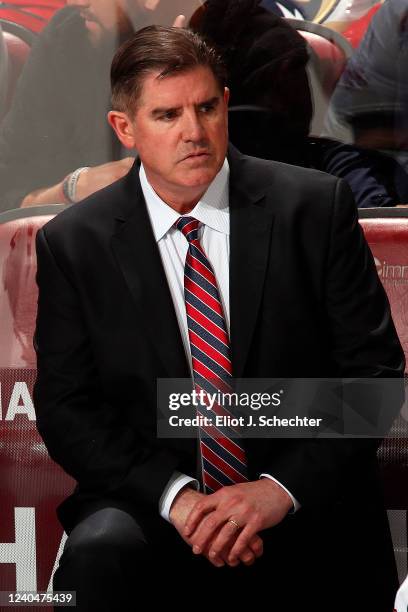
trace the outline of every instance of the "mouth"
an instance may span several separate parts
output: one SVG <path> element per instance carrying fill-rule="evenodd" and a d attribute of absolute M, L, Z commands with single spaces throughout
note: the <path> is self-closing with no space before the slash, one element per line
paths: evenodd
<path fill-rule="evenodd" d="M 195 160 L 199 161 L 201 159 L 205 159 L 209 157 L 210 155 L 209 151 L 198 151 L 200 152 L 195 152 L 188 155 L 181 159 L 180 161 L 193 160 Z"/>

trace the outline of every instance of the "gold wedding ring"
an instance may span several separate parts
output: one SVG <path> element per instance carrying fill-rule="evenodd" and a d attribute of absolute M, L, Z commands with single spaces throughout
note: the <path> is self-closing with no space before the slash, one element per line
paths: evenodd
<path fill-rule="evenodd" d="M 233 519 L 228 519 L 227 523 L 228 522 L 232 524 L 236 527 L 236 529 L 240 530 L 241 528 L 241 527 L 238 522 Z"/>

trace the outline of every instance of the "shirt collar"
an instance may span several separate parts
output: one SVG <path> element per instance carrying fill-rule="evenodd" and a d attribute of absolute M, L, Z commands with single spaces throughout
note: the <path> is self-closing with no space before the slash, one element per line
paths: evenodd
<path fill-rule="evenodd" d="M 228 198 L 229 176 L 229 165 L 227 159 L 225 159 L 223 166 L 197 204 L 187 216 L 192 216 L 207 226 L 216 231 L 229 235 L 229 203 Z M 174 225 L 180 216 L 174 209 L 169 206 L 159 197 L 150 184 L 147 178 L 143 165 L 141 163 L 139 174 L 142 189 L 146 203 L 154 234 L 158 243 Z"/>

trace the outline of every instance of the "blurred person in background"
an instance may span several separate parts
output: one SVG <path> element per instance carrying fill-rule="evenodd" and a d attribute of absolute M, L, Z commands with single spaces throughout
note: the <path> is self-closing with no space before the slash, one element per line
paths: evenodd
<path fill-rule="evenodd" d="M 122 148 L 105 120 L 110 106 L 109 69 L 111 60 L 117 48 L 136 30 L 149 24 L 180 25 L 184 22 L 180 14 L 189 17 L 199 4 L 199 0 L 68 0 L 68 6 L 56 13 L 35 44 L 23 72 L 10 110 L 1 127 L 0 136 L 0 211 L 24 206 L 75 202 L 125 175 L 134 161 Z"/>
<path fill-rule="evenodd" d="M 304 19 L 321 23 L 326 26 L 341 32 L 348 28 L 351 24 L 365 16 L 377 4 L 379 4 L 378 0 L 270 0 L 262 0 L 261 5 L 280 16 L 287 18 Z"/>
<path fill-rule="evenodd" d="M 387 0 L 374 16 L 360 45 L 350 60 L 335 90 L 330 104 L 325 133 L 346 142 L 351 142 L 366 149 L 383 151 L 398 161 L 408 170 L 408 82 L 406 75 L 408 64 L 408 5 L 406 0 Z"/>
<path fill-rule="evenodd" d="M 298 10 L 304 14 L 304 18 L 310 21 L 323 24 L 334 29 L 341 31 L 353 22 L 365 15 L 379 0 L 293 0 Z M 263 0 L 263 5 L 268 8 L 273 1 L 269 0 Z"/>
<path fill-rule="evenodd" d="M 380 2 L 377 0 L 337 0 L 337 2 L 331 2 L 327 8 L 322 24 L 339 32 L 343 32 L 355 22 L 363 17 L 373 9 Z M 321 10 L 324 10 L 323 2 Z"/>
<path fill-rule="evenodd" d="M 393 206 L 408 201 L 407 175 L 395 160 L 379 153 L 367 151 L 329 139 L 308 137 L 313 113 L 313 105 L 306 67 L 309 60 L 307 44 L 302 36 L 283 19 L 264 9 L 259 0 L 208 0 L 191 20 L 191 26 L 214 41 L 222 51 L 226 61 L 229 75 L 230 99 L 229 126 L 230 140 L 243 153 L 259 157 L 321 170 L 347 180 L 359 207 Z"/>

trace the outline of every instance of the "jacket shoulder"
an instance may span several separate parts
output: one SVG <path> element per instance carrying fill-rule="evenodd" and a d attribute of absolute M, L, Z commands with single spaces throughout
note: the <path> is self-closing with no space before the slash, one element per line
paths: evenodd
<path fill-rule="evenodd" d="M 119 215 L 118 209 L 124 197 L 124 179 L 121 179 L 103 189 L 98 191 L 81 201 L 72 205 L 45 224 L 43 228 L 48 240 L 62 242 L 66 237 L 79 236 L 87 236 L 88 238 L 93 235 L 111 234 L 116 224 L 116 219 Z"/>
<path fill-rule="evenodd" d="M 264 188 L 269 186 L 284 185 L 294 187 L 297 183 L 304 189 L 334 189 L 339 179 L 322 171 L 310 168 L 306 168 L 272 160 L 267 160 L 243 155 L 241 159 L 243 166 L 242 170 L 250 176 L 252 175 L 259 185 Z"/>
<path fill-rule="evenodd" d="M 266 196 L 267 205 L 277 213 L 285 215 L 296 212 L 304 214 L 314 214 L 317 218 L 322 215 L 326 216 L 340 196 L 343 201 L 345 197 L 354 204 L 353 198 L 347 184 L 341 179 L 318 170 L 291 165 L 276 161 L 260 159 L 242 155 L 231 164 L 231 174 L 230 179 L 231 191 L 236 194 L 238 198 L 240 193 L 251 199 L 257 199 Z"/>

